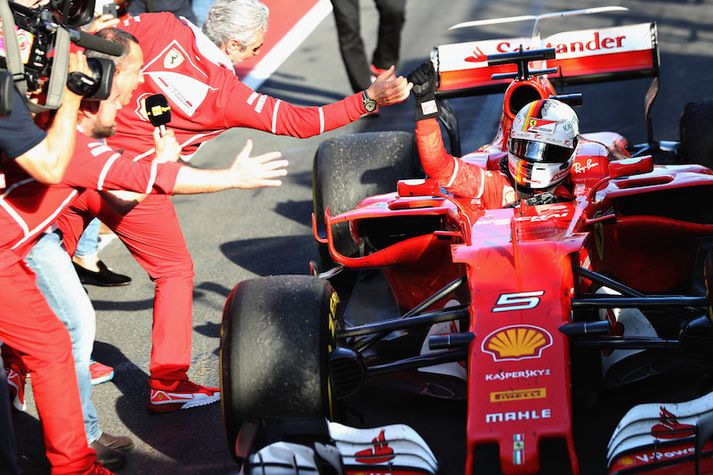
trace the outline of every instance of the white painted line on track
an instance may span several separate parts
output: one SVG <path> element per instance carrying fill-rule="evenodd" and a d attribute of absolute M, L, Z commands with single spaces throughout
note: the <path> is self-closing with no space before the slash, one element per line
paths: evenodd
<path fill-rule="evenodd" d="M 242 82 L 251 88 L 257 90 L 317 27 L 326 16 L 332 12 L 332 6 L 330 0 L 320 0 L 313 8 L 298 21 L 295 25 L 255 66 L 245 77 Z"/>

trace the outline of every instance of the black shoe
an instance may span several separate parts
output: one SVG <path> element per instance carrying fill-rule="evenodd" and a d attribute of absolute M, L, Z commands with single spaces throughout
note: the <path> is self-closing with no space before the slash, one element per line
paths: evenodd
<path fill-rule="evenodd" d="M 126 465 L 127 461 L 126 455 L 122 451 L 107 447 L 97 440 L 89 444 L 89 447 L 96 451 L 96 460 L 106 468 L 113 471 L 120 469 Z"/>
<path fill-rule="evenodd" d="M 128 285 L 132 279 L 128 276 L 116 273 L 111 270 L 100 260 L 96 263 L 100 271 L 97 272 L 89 270 L 73 262 L 74 266 L 82 284 L 107 287 Z"/>
<path fill-rule="evenodd" d="M 124 436 L 116 436 L 103 432 L 97 441 L 106 447 L 124 452 L 130 451 L 134 448 L 134 444 L 131 438 Z"/>

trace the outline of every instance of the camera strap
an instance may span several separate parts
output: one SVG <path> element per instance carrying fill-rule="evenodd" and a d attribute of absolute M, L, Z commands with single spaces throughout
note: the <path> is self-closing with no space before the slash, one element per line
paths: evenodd
<path fill-rule="evenodd" d="M 3 34 L 5 42 L 6 65 L 12 75 L 15 86 L 24 98 L 30 111 L 37 113 L 49 110 L 54 110 L 60 107 L 68 69 L 69 46 L 70 40 L 69 32 L 61 27 L 57 28 L 55 38 L 55 53 L 47 93 L 47 99 L 44 105 L 35 104 L 27 99 L 27 86 L 24 73 L 24 67 L 15 31 L 15 24 L 12 11 L 7 0 L 0 0 L 0 18 L 2 22 Z"/>

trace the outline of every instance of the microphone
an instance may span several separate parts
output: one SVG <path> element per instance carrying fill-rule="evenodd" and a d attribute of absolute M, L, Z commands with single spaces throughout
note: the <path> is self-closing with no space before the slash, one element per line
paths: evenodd
<path fill-rule="evenodd" d="M 116 42 L 107 40 L 80 30 L 68 29 L 70 36 L 70 40 L 81 47 L 102 53 L 118 57 L 122 56 L 123 52 L 123 46 Z"/>
<path fill-rule="evenodd" d="M 154 127 L 158 127 L 161 135 L 163 135 L 166 131 L 166 125 L 171 121 L 171 109 L 165 96 L 161 94 L 155 94 L 146 98 L 145 103 L 145 112 L 150 122 Z"/>

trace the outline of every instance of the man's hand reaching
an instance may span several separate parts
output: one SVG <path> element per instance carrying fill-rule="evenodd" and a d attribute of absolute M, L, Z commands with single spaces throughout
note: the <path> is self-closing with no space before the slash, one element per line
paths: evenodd
<path fill-rule="evenodd" d="M 392 66 L 377 77 L 377 78 L 366 91 L 369 97 L 377 102 L 379 107 L 392 105 L 403 101 L 407 99 L 410 93 L 412 85 L 404 77 L 400 76 L 396 77 L 394 73 L 395 68 Z"/>
<path fill-rule="evenodd" d="M 272 152 L 254 157 L 249 156 L 252 149 L 252 140 L 247 140 L 246 144 L 236 158 L 230 168 L 215 170 L 193 168 L 189 166 L 182 166 L 179 170 L 173 192 L 175 194 L 188 194 L 214 192 L 234 188 L 249 189 L 263 187 L 277 187 L 283 183 L 278 178 L 287 175 L 286 167 L 289 161 L 281 159 L 281 152 Z"/>
<path fill-rule="evenodd" d="M 236 158 L 230 169 L 231 174 L 233 178 L 233 187 L 240 188 L 274 187 L 281 186 L 282 181 L 276 178 L 288 175 L 286 170 L 289 161 L 279 158 L 283 157 L 280 152 L 271 152 L 254 157 L 250 157 L 250 153 L 253 145 L 251 140 L 247 140 L 246 144 Z"/>

